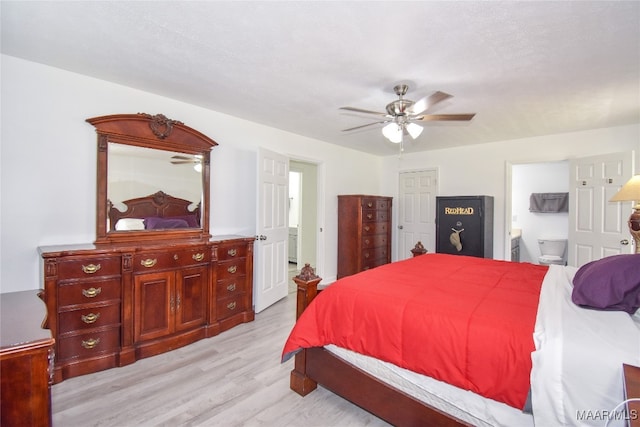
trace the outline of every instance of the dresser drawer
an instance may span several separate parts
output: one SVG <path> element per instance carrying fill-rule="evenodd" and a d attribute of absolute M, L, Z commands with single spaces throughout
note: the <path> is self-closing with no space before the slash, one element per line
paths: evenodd
<path fill-rule="evenodd" d="M 367 235 L 380 234 L 387 233 L 389 229 L 389 223 L 385 222 L 376 223 L 372 222 L 370 223 L 363 223 L 362 228 L 362 234 Z"/>
<path fill-rule="evenodd" d="M 216 294 L 218 299 L 230 297 L 245 292 L 246 284 L 246 276 L 238 276 L 230 279 L 218 280 Z"/>
<path fill-rule="evenodd" d="M 64 284 L 58 285 L 58 307 L 74 305 L 96 303 L 111 300 L 119 300 L 121 297 L 121 290 L 120 277 L 108 279 L 87 281 L 78 283 Z"/>
<path fill-rule="evenodd" d="M 380 266 L 389 263 L 389 260 L 385 257 L 383 258 L 371 259 L 363 260 L 362 266 L 362 270 L 366 270 Z"/>
<path fill-rule="evenodd" d="M 247 254 L 247 244 L 239 244 L 235 245 L 223 245 L 217 248 L 217 256 L 219 261 L 229 260 L 241 258 L 245 258 Z"/>
<path fill-rule="evenodd" d="M 147 252 L 134 255 L 133 262 L 133 266 L 134 272 L 148 272 L 200 264 L 209 263 L 211 258 L 210 251 L 203 247 L 191 249 L 161 252 Z"/>
<path fill-rule="evenodd" d="M 242 258 L 241 259 L 226 261 L 218 262 L 217 267 L 217 276 L 218 280 L 233 279 L 239 276 L 244 276 L 246 272 L 246 259 Z"/>
<path fill-rule="evenodd" d="M 377 234 L 373 235 L 367 235 L 362 238 L 362 248 L 365 249 L 377 247 L 386 247 L 388 242 L 388 236 L 385 234 Z"/>
<path fill-rule="evenodd" d="M 107 305 L 61 312 L 58 317 L 59 324 L 58 329 L 61 334 L 68 332 L 112 325 L 120 325 L 120 303 Z"/>
<path fill-rule="evenodd" d="M 56 356 L 58 360 L 63 360 L 73 358 L 87 358 L 96 356 L 102 353 L 118 351 L 120 344 L 120 337 L 119 328 L 111 328 L 106 330 L 89 332 L 82 334 L 60 338 L 57 343 L 57 347 Z"/>
<path fill-rule="evenodd" d="M 246 311 L 245 296 L 244 294 L 240 294 L 228 298 L 218 299 L 217 304 L 217 319 L 220 320 L 241 312 Z"/>
<path fill-rule="evenodd" d="M 367 209 L 371 209 L 386 210 L 390 208 L 390 203 L 387 199 L 373 198 L 368 198 L 366 197 L 362 199 L 362 208 Z"/>
<path fill-rule="evenodd" d="M 121 266 L 120 257 L 88 257 L 77 260 L 66 260 L 58 263 L 58 274 L 59 280 L 74 279 L 97 277 L 120 275 L 121 271 Z"/>
<path fill-rule="evenodd" d="M 362 211 L 363 217 L 363 222 L 385 222 L 389 221 L 389 212 L 385 210 L 372 210 L 366 209 Z"/>
<path fill-rule="evenodd" d="M 364 264 L 372 260 L 376 260 L 377 259 L 382 258 L 386 260 L 388 257 L 388 250 L 386 246 L 382 247 L 367 249 L 362 250 L 362 260 Z"/>

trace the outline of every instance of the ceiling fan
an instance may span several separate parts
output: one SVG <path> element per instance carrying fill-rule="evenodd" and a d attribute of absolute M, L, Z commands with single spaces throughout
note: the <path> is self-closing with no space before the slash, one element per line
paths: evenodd
<path fill-rule="evenodd" d="M 403 150 L 403 141 L 405 136 L 409 135 L 412 139 L 416 139 L 422 132 L 422 127 L 418 123 L 430 121 L 470 121 L 475 115 L 475 113 L 467 114 L 425 114 L 426 111 L 442 101 L 452 97 L 452 95 L 438 91 L 415 102 L 404 98 L 408 90 L 408 85 L 404 84 L 394 86 L 394 92 L 398 95 L 399 99 L 387 104 L 385 113 L 352 107 L 341 107 L 340 109 L 359 113 L 370 114 L 382 117 L 383 119 L 379 121 L 342 130 L 344 131 L 350 131 L 380 124 L 386 124 L 382 130 L 383 135 L 392 142 L 401 144 L 400 149 Z"/>
<path fill-rule="evenodd" d="M 198 155 L 189 156 L 175 155 L 171 157 L 171 163 L 174 164 L 198 164 L 202 162 L 202 156 Z"/>
<path fill-rule="evenodd" d="M 179 155 L 175 155 L 171 157 L 171 164 L 177 165 L 182 164 L 193 164 L 196 171 L 199 172 L 202 170 L 202 155 L 185 156 Z"/>

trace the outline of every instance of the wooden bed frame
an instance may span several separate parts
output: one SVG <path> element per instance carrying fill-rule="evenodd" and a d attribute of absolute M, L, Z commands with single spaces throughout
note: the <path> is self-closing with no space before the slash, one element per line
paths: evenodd
<path fill-rule="evenodd" d="M 295 364 L 290 376 L 290 388 L 302 396 L 306 396 L 320 385 L 366 410 L 395 426 L 466 426 L 470 425 L 436 408 L 430 406 L 387 384 L 320 347 L 304 349 L 295 355 Z M 297 297 L 296 320 L 321 290 L 317 288 L 322 278 L 316 276 L 312 268 L 307 263 L 299 275 L 293 279 L 297 286 Z M 427 252 L 419 241 L 412 252 L 415 257 Z"/>
<path fill-rule="evenodd" d="M 177 198 L 169 195 L 161 191 L 155 193 L 144 197 L 127 200 L 122 202 L 127 208 L 125 212 L 121 211 L 114 207 L 111 201 L 107 201 L 108 206 L 109 228 L 110 231 L 115 231 L 115 226 L 118 221 L 123 218 L 137 218 L 158 217 L 163 218 L 188 215 L 195 215 L 199 224 L 201 215 L 200 210 L 200 202 L 192 212 L 188 209 L 194 202 L 184 199 Z"/>

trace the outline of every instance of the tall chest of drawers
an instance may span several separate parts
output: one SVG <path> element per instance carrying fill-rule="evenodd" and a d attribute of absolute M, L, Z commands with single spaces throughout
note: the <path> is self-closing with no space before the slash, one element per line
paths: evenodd
<path fill-rule="evenodd" d="M 383 196 L 361 195 L 338 195 L 338 278 L 347 276 L 391 262 L 391 218 L 392 198 Z"/>

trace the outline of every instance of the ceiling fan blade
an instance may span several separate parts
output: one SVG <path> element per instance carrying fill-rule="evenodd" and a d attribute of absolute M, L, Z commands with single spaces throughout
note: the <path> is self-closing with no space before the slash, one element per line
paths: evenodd
<path fill-rule="evenodd" d="M 423 121 L 469 121 L 475 117 L 475 112 L 470 114 L 430 114 L 417 117 L 410 120 Z"/>
<path fill-rule="evenodd" d="M 426 97 L 424 97 L 415 102 L 408 110 L 410 115 L 416 115 L 421 113 L 432 107 L 438 103 L 443 101 L 453 96 L 443 92 L 438 91 Z"/>
<path fill-rule="evenodd" d="M 363 128 L 370 126 L 391 122 L 393 120 L 389 119 L 391 120 L 386 120 L 367 124 L 342 130 L 343 132 L 350 131 Z"/>
<path fill-rule="evenodd" d="M 171 159 L 184 160 L 194 161 L 192 157 L 188 157 L 179 155 L 175 155 L 171 157 Z"/>
<path fill-rule="evenodd" d="M 339 109 L 356 112 L 361 113 L 369 114 L 373 114 L 383 116 L 388 116 L 386 115 L 388 114 L 379 112 L 368 110 L 352 107 L 340 107 Z"/>

